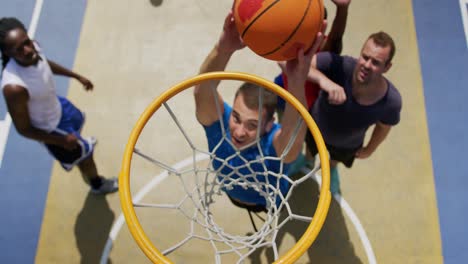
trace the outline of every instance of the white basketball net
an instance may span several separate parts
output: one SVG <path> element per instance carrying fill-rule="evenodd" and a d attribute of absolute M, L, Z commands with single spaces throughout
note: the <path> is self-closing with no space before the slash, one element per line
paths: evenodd
<path fill-rule="evenodd" d="M 263 165 L 265 172 L 256 172 L 251 166 L 256 163 L 264 164 L 268 159 L 281 162 L 281 173 L 283 169 L 283 161 L 296 137 L 299 129 L 303 122 L 302 117 L 298 120 L 294 134 L 280 157 L 264 156 L 259 143 L 259 130 L 255 142 L 244 147 L 237 152 L 225 159 L 220 159 L 213 154 L 220 145 L 223 140 L 230 141 L 224 129 L 222 116 L 218 106 L 218 115 L 220 119 L 223 136 L 219 143 L 212 152 L 201 150 L 195 147 L 188 135 L 167 103 L 163 103 L 164 106 L 184 136 L 193 153 L 193 165 L 190 169 L 181 170 L 174 168 L 135 149 L 134 153 L 166 170 L 173 176 L 178 177 L 186 193 L 178 202 L 173 204 L 141 203 L 133 203 L 134 207 L 148 207 L 172 210 L 178 210 L 190 224 L 190 230 L 185 238 L 174 245 L 161 251 L 165 256 L 194 240 L 203 240 L 211 244 L 215 253 L 215 262 L 220 264 L 223 254 L 234 254 L 238 255 L 237 263 L 241 263 L 256 250 L 262 247 L 269 247 L 273 250 L 275 260 L 278 259 L 278 246 L 276 240 L 278 232 L 287 222 L 296 220 L 310 223 L 313 217 L 295 214 L 291 209 L 288 201 L 295 189 L 302 183 L 313 178 L 317 179 L 316 173 L 320 168 L 320 164 L 298 179 L 294 180 L 284 174 L 271 172 Z M 210 209 L 217 196 L 224 195 L 223 188 L 229 190 L 235 186 L 255 189 L 267 202 L 266 211 L 263 224 L 256 232 L 252 232 L 245 235 L 236 235 L 226 232 L 223 227 L 217 224 Z M 246 160 L 240 155 L 241 151 L 255 145 L 259 150 L 260 154 L 257 160 Z M 279 190 L 280 178 L 286 180 L 290 183 L 290 188 L 285 197 Z M 228 161 L 236 157 L 244 159 L 245 164 L 237 167 L 230 165 Z M 197 162 L 204 158 L 209 158 L 210 162 L 208 166 L 200 167 Z M 251 174 L 238 174 L 235 178 L 231 176 L 239 170 L 247 168 Z M 210 164 L 216 160 L 224 164 L 215 171 Z M 221 173 L 221 167 L 226 166 L 233 170 L 230 174 L 225 175 Z M 266 173 L 272 176 L 277 180 L 270 182 L 271 177 L 263 177 L 264 181 L 258 180 L 259 176 L 265 176 Z M 194 187 L 186 181 L 187 177 L 196 179 Z M 262 105 L 263 96 L 261 91 L 258 105 Z M 191 204 L 192 209 L 187 209 L 187 203 Z M 280 219 L 280 211 L 283 215 Z M 275 202 L 279 199 L 279 203 Z"/>

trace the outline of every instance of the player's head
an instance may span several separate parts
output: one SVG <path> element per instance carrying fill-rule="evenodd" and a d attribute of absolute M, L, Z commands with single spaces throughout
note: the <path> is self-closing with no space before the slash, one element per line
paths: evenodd
<path fill-rule="evenodd" d="M 272 128 L 274 120 L 274 114 L 277 102 L 277 96 L 273 93 L 254 84 L 250 83 L 245 83 L 237 90 L 234 101 L 232 113 L 229 120 L 229 126 L 232 142 L 236 147 L 240 148 L 251 143 L 256 139 L 258 126 L 260 126 L 260 130 L 261 136 Z M 260 89 L 263 89 L 263 92 L 261 124 L 259 122 L 260 118 L 259 111 L 259 103 Z"/>
<path fill-rule="evenodd" d="M 355 80 L 361 83 L 369 83 L 376 79 L 389 70 L 392 64 L 391 62 L 395 53 L 395 45 L 393 40 L 390 35 L 381 31 L 370 35 L 363 46 L 355 70 Z"/>
<path fill-rule="evenodd" d="M 2 64 L 4 68 L 11 57 L 20 64 L 24 66 L 28 66 L 36 64 L 39 59 L 39 56 L 32 41 L 27 34 L 27 31 L 25 27 L 18 19 L 14 18 L 2 18 L 0 21 L 0 50 L 2 54 Z"/>

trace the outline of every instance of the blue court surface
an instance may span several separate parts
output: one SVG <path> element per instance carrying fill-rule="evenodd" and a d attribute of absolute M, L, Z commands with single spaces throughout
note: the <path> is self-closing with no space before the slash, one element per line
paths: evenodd
<path fill-rule="evenodd" d="M 33 263 L 41 227 L 53 161 L 43 147 L 37 143 L 20 137 L 12 126 L 1 126 L 2 132 L 7 134 L 7 140 L 1 143 L 1 148 L 4 152 L 0 173 L 2 179 L 0 208 L 4 210 L 0 222 L 2 226 L 0 241 L 2 248 L 0 255 L 1 263 Z M 31 22 L 35 23 L 37 29 L 34 35 L 39 41 L 40 45 L 47 48 L 51 60 L 59 60 L 65 66 L 70 68 L 73 66 L 86 3 L 82 1 L 62 1 L 58 0 L 46 1 L 15 0 L 15 1 L 1 1 L 0 16 L 5 17 L 13 16 L 18 18 L 31 30 Z M 64 78 L 56 78 L 58 94 L 67 95 L 68 80 Z M 0 101 L 0 120 L 6 120 L 6 108 L 4 100 Z M 34 6 L 42 4 L 42 8 L 36 17 L 37 21 L 32 21 Z"/>
<path fill-rule="evenodd" d="M 401 94 L 416 94 L 416 100 L 403 100 L 402 127 L 393 134 L 401 138 L 391 137 L 383 144 L 400 146 L 402 142 L 410 142 L 397 151 L 387 146 L 377 160 L 397 161 L 387 166 L 394 170 L 390 176 L 414 173 L 407 182 L 400 180 L 398 194 L 388 196 L 400 203 L 407 222 L 399 222 L 398 204 L 358 205 L 356 210 L 373 246 L 378 263 L 441 263 L 456 264 L 468 262 L 468 229 L 465 224 L 468 210 L 468 195 L 465 190 L 468 185 L 468 162 L 463 161 L 468 145 L 468 107 L 466 101 L 468 94 L 468 0 L 414 0 L 410 3 L 406 0 L 372 0 L 360 1 L 354 0 L 351 6 L 344 51 L 359 51 L 361 40 L 351 40 L 369 35 L 360 24 L 372 24 L 364 18 L 368 15 L 379 18 L 378 11 L 390 10 L 402 11 L 380 17 L 394 22 L 391 28 L 397 43 L 397 53 L 394 65 L 400 71 L 390 76 L 399 84 L 422 83 L 422 87 L 406 86 Z M 134 1 L 36 0 L 0 0 L 0 17 L 13 16 L 21 20 L 40 44 L 49 58 L 71 69 L 78 69 L 92 75 L 98 84 L 93 96 L 83 95 L 78 85 L 65 78 L 56 77 L 58 94 L 70 97 L 87 110 L 91 120 L 87 126 L 90 133 L 106 135 L 114 133 L 120 136 L 119 140 L 111 140 L 112 135 L 100 137 L 98 157 L 106 174 L 118 174 L 122 151 L 132 126 L 144 106 L 130 103 L 122 91 L 131 90 L 131 96 L 140 96 L 145 105 L 150 102 L 138 89 L 149 84 L 142 79 L 130 82 L 135 87 L 120 87 L 119 83 L 132 79 L 133 68 L 163 87 L 194 74 L 213 41 L 195 40 L 197 28 L 208 28 L 202 32 L 216 39 L 219 27 L 211 27 L 212 21 L 219 21 L 229 1 L 212 0 L 194 1 L 184 0 L 138 1 Z M 40 144 L 24 138 L 17 133 L 7 112 L 4 100 L 0 100 L 0 259 L 0 263 L 80 263 L 94 263 L 98 262 L 112 224 L 120 210 L 117 194 L 105 200 L 86 196 L 87 190 L 75 170 L 70 176 L 61 170 Z M 371 200 L 349 180 L 343 180 L 344 196 L 355 203 Z M 91 227 L 105 219 L 93 215 L 101 205 L 106 208 L 104 233 Z M 427 161 L 432 166 L 419 175 L 417 168 L 412 168 L 409 160 Z M 369 165 L 356 168 L 355 172 L 375 173 L 385 178 L 385 171 Z M 79 235 L 80 228 L 91 229 L 103 237 L 86 240 Z M 68 250 L 76 252 L 67 254 L 57 238 L 61 236 L 76 240 Z M 413 145 L 406 135 L 420 139 L 429 138 L 429 148 Z M 182 55 L 185 42 L 192 49 L 202 46 L 200 54 Z M 178 25 L 163 21 L 166 16 L 176 17 L 180 13 L 186 14 Z M 398 65 L 398 59 L 404 61 L 404 54 L 415 56 L 418 60 L 412 64 Z M 152 55 L 147 53 L 156 42 L 163 47 L 172 47 Z M 113 255 L 113 263 L 125 263 L 134 256 L 121 257 Z M 406 233 L 405 237 L 387 237 L 393 230 Z M 399 72 L 415 72 L 414 76 L 399 79 Z M 428 203 L 433 204 L 436 212 L 421 210 Z M 85 259 L 86 250 L 94 251 L 97 246 L 98 253 Z M 411 115 L 412 110 L 420 107 L 422 115 Z M 426 240 L 431 240 L 428 247 L 417 247 Z M 120 127 L 108 128 L 106 119 Z M 174 62 L 159 66 L 157 60 Z M 135 243 L 118 248 L 136 248 Z M 365 186 L 374 189 L 370 184 L 384 184 L 374 181 Z M 85 211 L 90 219 L 82 222 Z M 388 210 L 397 213 L 389 216 L 384 213 Z M 428 229 L 410 230 L 422 225 Z M 186 30 L 184 24 L 191 25 L 194 29 Z M 421 106 L 411 103 L 420 100 Z M 66 225 L 69 217 L 73 225 Z M 372 262 L 362 258 L 363 263 Z M 404 200 L 414 196 L 415 200 Z M 186 68 L 192 70 L 184 74 Z"/>
<path fill-rule="evenodd" d="M 468 26 L 466 19 L 468 15 L 468 1 L 413 1 L 416 26 L 424 86 L 424 91 L 430 138 L 431 148 L 440 222 L 444 259 L 446 263 L 462 263 L 468 260 L 468 254 L 466 240 L 468 229 L 464 228 L 464 220 L 467 208 L 465 188 L 468 174 L 468 164 L 462 160 L 468 144 L 468 137 L 466 137 L 468 108 L 464 100 L 468 95 L 468 91 L 465 87 L 468 82 L 468 44 L 467 40 Z"/>

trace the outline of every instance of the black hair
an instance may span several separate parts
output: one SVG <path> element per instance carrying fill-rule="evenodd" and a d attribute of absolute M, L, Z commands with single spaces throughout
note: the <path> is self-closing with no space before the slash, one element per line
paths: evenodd
<path fill-rule="evenodd" d="M 18 29 L 18 28 L 24 30 L 26 33 L 27 31 L 23 23 L 17 19 L 13 17 L 6 17 L 0 19 L 0 48 L 2 64 L 3 70 L 10 59 L 9 57 L 5 55 L 5 51 L 6 45 L 5 40 L 8 34 L 11 30 Z"/>

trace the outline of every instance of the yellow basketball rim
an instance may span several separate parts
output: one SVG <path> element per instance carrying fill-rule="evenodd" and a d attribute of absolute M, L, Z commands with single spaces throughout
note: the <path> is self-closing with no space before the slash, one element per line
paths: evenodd
<path fill-rule="evenodd" d="M 130 186 L 130 171 L 132 158 L 135 145 L 145 125 L 155 112 L 166 102 L 171 98 L 186 89 L 206 81 L 215 80 L 235 80 L 253 83 L 263 87 L 275 93 L 283 98 L 289 103 L 299 112 L 313 136 L 316 143 L 321 164 L 322 183 L 318 205 L 312 220 L 307 229 L 299 240 L 291 249 L 278 259 L 275 263 L 294 263 L 313 243 L 322 227 L 329 209 L 331 198 L 331 194 L 329 190 L 330 182 L 330 172 L 328 154 L 321 134 L 316 124 L 304 106 L 292 95 L 287 91 L 279 86 L 267 80 L 251 74 L 236 72 L 212 72 L 201 74 L 186 80 L 174 86 L 167 90 L 153 101 L 142 114 L 135 125 L 125 148 L 121 171 L 119 177 L 119 195 L 124 216 L 129 229 L 133 237 L 148 258 L 154 263 L 173 263 L 154 246 L 145 233 L 136 215 L 132 200 Z"/>

